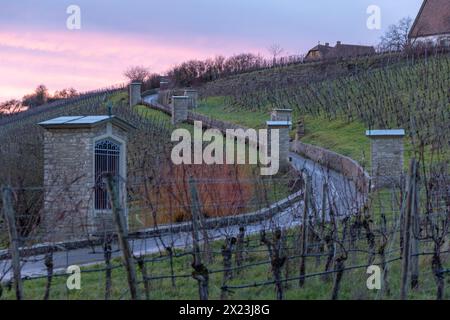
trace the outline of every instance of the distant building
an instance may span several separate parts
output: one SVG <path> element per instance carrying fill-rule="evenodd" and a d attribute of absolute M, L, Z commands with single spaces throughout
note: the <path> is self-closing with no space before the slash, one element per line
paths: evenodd
<path fill-rule="evenodd" d="M 347 58 L 371 54 L 375 53 L 374 47 L 370 46 L 342 44 L 339 40 L 333 48 L 328 42 L 324 45 L 318 45 L 310 50 L 309 51 L 305 58 L 306 61 L 313 61 L 325 59 L 342 58 Z"/>
<path fill-rule="evenodd" d="M 410 43 L 417 44 L 440 45 L 446 46 L 450 46 L 450 0 L 424 0 L 422 5 L 409 34 Z"/>

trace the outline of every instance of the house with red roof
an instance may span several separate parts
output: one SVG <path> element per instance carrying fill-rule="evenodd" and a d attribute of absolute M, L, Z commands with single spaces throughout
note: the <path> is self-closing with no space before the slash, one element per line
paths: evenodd
<path fill-rule="evenodd" d="M 374 47 L 370 46 L 359 45 L 345 44 L 341 43 L 341 41 L 337 41 L 336 45 L 334 47 L 327 43 L 324 45 L 319 44 L 310 50 L 309 51 L 305 58 L 306 61 L 313 61 L 318 60 L 329 59 L 348 58 L 367 55 L 376 53 Z"/>
<path fill-rule="evenodd" d="M 435 45 L 450 46 L 450 0 L 424 0 L 424 1 L 416 18 L 409 34 L 409 39 L 412 44 L 420 44 Z"/>

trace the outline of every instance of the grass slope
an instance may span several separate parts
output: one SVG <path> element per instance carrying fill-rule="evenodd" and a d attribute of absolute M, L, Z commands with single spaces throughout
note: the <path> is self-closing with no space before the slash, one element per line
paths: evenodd
<path fill-rule="evenodd" d="M 370 156 L 370 141 L 365 135 L 365 128 L 363 124 L 356 121 L 349 123 L 342 120 L 331 120 L 321 117 L 305 116 L 305 126 L 306 134 L 302 141 L 309 144 L 317 145 L 350 157 L 364 165 L 368 165 Z M 257 110 L 252 111 L 243 109 L 237 110 L 227 105 L 227 100 L 223 97 L 211 97 L 203 100 L 195 111 L 213 118 L 230 122 L 252 128 L 264 128 L 266 121 L 271 118 L 268 112 Z M 295 129 L 293 129 L 290 136 L 295 137 Z"/>

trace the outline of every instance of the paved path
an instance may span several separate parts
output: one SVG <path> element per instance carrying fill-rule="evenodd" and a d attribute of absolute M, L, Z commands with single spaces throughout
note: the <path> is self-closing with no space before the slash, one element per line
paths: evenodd
<path fill-rule="evenodd" d="M 299 170 L 305 170 L 311 174 L 313 182 L 313 193 L 317 203 L 320 204 L 322 197 L 322 186 L 325 181 L 328 181 L 330 188 L 330 192 L 337 208 L 341 214 L 346 214 L 352 210 L 349 204 L 354 202 L 355 187 L 353 183 L 349 181 L 339 173 L 327 169 L 309 160 L 302 157 L 297 154 L 291 153 L 292 165 Z M 156 253 L 168 246 L 179 248 L 186 248 L 190 247 L 191 241 L 191 232 L 182 232 L 177 234 L 167 234 L 157 238 L 140 239 L 132 241 L 133 250 L 135 255 Z M 68 266 L 73 265 L 85 266 L 103 262 L 103 253 L 102 249 L 99 245 L 98 247 L 78 249 L 65 252 L 55 252 L 53 257 L 54 261 L 54 268 L 56 272 L 64 272 Z M 300 224 L 301 202 L 293 204 L 290 208 L 279 213 L 272 218 L 262 222 L 251 224 L 246 226 L 246 234 L 253 234 L 258 233 L 262 230 L 271 228 L 275 226 L 287 228 Z M 39 255 L 23 259 L 22 275 L 26 277 L 46 276 L 46 272 L 43 255 Z M 228 227 L 220 228 L 209 231 L 209 238 L 222 239 L 230 235 L 236 236 L 238 232 L 238 226 L 230 226 Z M 10 260 L 0 261 L 0 277 L 3 277 L 2 281 L 6 281 L 10 279 L 12 273 L 6 272 L 10 267 Z M 112 249 L 114 250 L 113 257 L 118 257 L 120 254 L 116 244 Z M 156 96 L 151 96 L 144 99 L 150 103 Z"/>

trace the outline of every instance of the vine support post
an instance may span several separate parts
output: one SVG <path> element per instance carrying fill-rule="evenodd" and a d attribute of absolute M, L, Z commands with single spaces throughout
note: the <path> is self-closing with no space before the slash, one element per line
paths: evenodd
<path fill-rule="evenodd" d="M 412 214 L 411 231 L 411 289 L 416 290 L 419 286 L 419 244 L 420 231 L 419 214 L 419 196 L 418 185 L 414 176 L 413 193 L 412 209 L 411 216 Z"/>
<path fill-rule="evenodd" d="M 239 267 L 243 264 L 244 256 L 244 252 L 243 254 L 244 249 L 245 235 L 245 228 L 244 226 L 240 226 L 238 236 L 236 241 L 235 258 L 235 263 L 237 267 Z M 240 274 L 241 270 L 239 269 L 237 269 L 236 273 Z"/>
<path fill-rule="evenodd" d="M 402 268 L 401 271 L 401 285 L 400 300 L 407 300 L 407 290 L 409 274 L 410 270 L 411 254 L 411 228 L 412 212 L 414 205 L 414 191 L 416 182 L 417 164 L 415 159 L 413 158 L 410 162 L 408 178 L 407 193 L 406 206 L 403 219 L 404 225 L 403 232 L 404 230 L 403 241 Z"/>
<path fill-rule="evenodd" d="M 10 250 L 12 269 L 13 271 L 14 287 L 16 294 L 16 300 L 23 300 L 23 289 L 21 276 L 20 259 L 20 241 L 17 229 L 15 213 L 13 208 L 12 199 L 13 198 L 12 191 L 10 187 L 4 186 L 2 189 L 2 200 L 4 209 L 4 213 L 5 219 L 7 223 L 10 243 Z"/>
<path fill-rule="evenodd" d="M 312 181 L 311 177 L 308 173 L 304 175 L 305 179 L 304 201 L 304 205 L 301 226 L 301 252 L 300 263 L 299 278 L 300 276 L 299 283 L 299 287 L 303 287 L 305 280 L 304 276 L 306 271 L 306 260 L 308 240 L 308 225 L 309 218 L 308 220 L 310 201 L 310 193 Z"/>
<path fill-rule="evenodd" d="M 104 253 L 105 269 L 105 300 L 109 300 L 111 296 L 112 276 L 112 268 L 111 264 L 112 248 L 111 244 L 112 240 L 112 237 L 110 237 L 106 236 L 104 241 L 103 248 Z"/>
<path fill-rule="evenodd" d="M 49 300 L 50 295 L 51 285 L 53 277 L 53 270 L 54 266 L 53 261 L 53 252 L 50 250 L 45 256 L 44 261 L 47 271 L 47 280 L 46 287 L 43 300 Z"/>
<path fill-rule="evenodd" d="M 145 293 L 146 300 L 150 300 L 150 288 L 148 276 L 147 269 L 144 256 L 140 256 L 137 260 L 139 268 L 141 272 L 144 285 Z"/>
<path fill-rule="evenodd" d="M 124 222 L 124 211 L 119 199 L 119 193 L 117 189 L 117 184 L 112 174 L 107 174 L 106 176 L 107 188 L 110 199 L 111 205 L 114 221 L 116 225 L 120 247 L 122 252 L 124 262 L 127 272 L 127 277 L 131 298 L 133 300 L 139 300 L 139 293 L 137 287 L 137 283 L 135 265 L 132 251 L 130 245 L 128 241 L 128 233 L 125 220 Z"/>
<path fill-rule="evenodd" d="M 228 292 L 226 288 L 227 282 L 232 279 L 233 275 L 232 266 L 232 253 L 234 246 L 236 242 L 236 238 L 227 238 L 224 245 L 223 245 L 221 253 L 222 253 L 224 270 L 223 277 L 221 293 L 221 300 L 227 300 L 228 296 Z"/>
<path fill-rule="evenodd" d="M 189 183 L 191 198 L 192 227 L 193 250 L 194 260 L 192 266 L 194 270 L 192 274 L 194 279 L 198 281 L 199 294 L 200 300 L 208 300 L 208 290 L 209 272 L 207 268 L 202 263 L 199 240 L 199 227 L 200 207 L 196 184 L 192 176 L 189 179 Z"/>

